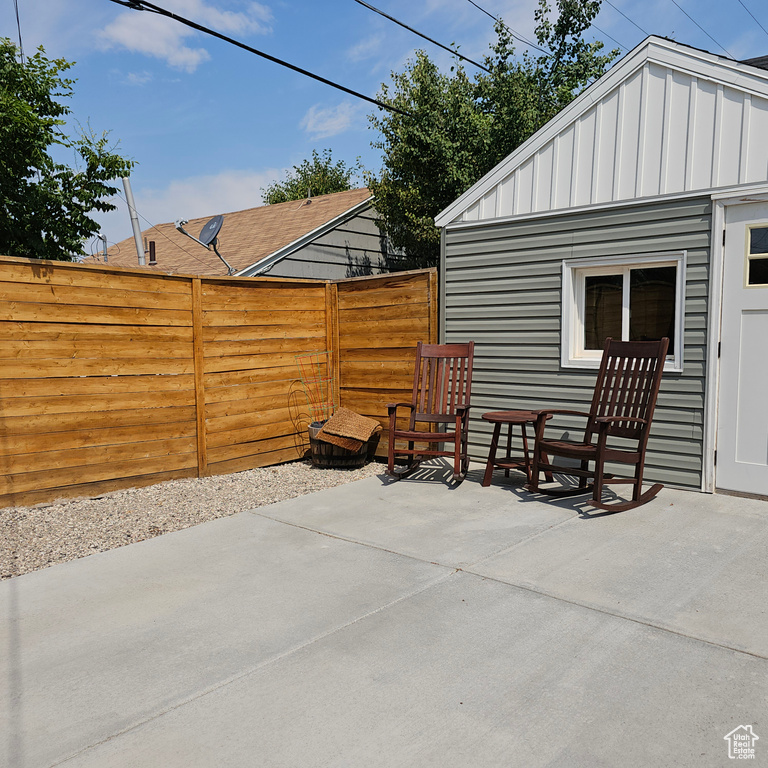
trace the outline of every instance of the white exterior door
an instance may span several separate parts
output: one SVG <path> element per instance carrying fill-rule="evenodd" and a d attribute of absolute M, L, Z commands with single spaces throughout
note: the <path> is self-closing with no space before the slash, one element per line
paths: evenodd
<path fill-rule="evenodd" d="M 720 375 L 717 446 L 716 486 L 723 489 L 768 495 L 768 202 L 726 205 L 726 224 L 721 332 Z"/>

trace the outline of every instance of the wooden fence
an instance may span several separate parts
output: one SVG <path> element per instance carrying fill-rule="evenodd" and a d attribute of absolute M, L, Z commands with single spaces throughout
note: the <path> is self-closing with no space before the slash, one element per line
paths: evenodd
<path fill-rule="evenodd" d="M 331 350 L 338 403 L 385 422 L 386 403 L 404 398 L 410 390 L 416 341 L 437 341 L 437 284 L 434 270 L 338 281 L 314 281 L 271 278 L 209 278 L 175 276 L 57 262 L 0 258 L 0 507 L 41 502 L 61 497 L 89 495 L 171 479 L 233 472 L 293 460 L 306 454 L 307 407 L 295 360 L 298 354 Z"/>

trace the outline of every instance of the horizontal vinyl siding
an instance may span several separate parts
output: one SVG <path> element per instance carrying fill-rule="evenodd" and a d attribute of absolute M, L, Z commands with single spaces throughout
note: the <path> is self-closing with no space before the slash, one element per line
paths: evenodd
<path fill-rule="evenodd" d="M 372 212 L 368 210 L 348 220 L 281 260 L 268 272 L 269 276 L 329 279 L 340 279 L 365 275 L 385 274 L 397 268 L 396 257 L 386 251 L 386 240 L 382 239 Z"/>
<path fill-rule="evenodd" d="M 474 459 L 485 461 L 492 427 L 480 418 L 488 410 L 555 408 L 588 409 L 597 371 L 560 367 L 561 295 L 561 268 L 563 259 L 640 254 L 686 249 L 687 261 L 683 373 L 664 373 L 646 461 L 646 479 L 699 489 L 701 482 L 709 268 L 711 201 L 696 199 L 478 227 L 446 230 L 445 258 L 445 341 L 476 341 L 470 450 Z M 551 422 L 555 434 L 579 435 L 584 420 L 560 416 Z"/>

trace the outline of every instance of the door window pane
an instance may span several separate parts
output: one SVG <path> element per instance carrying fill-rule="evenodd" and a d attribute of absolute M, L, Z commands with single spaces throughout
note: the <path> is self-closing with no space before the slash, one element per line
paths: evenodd
<path fill-rule="evenodd" d="M 670 340 L 669 354 L 673 354 L 675 341 L 675 307 L 676 285 L 676 266 L 633 269 L 630 272 L 630 320 L 629 341 L 657 340 L 667 336 Z"/>
<path fill-rule="evenodd" d="M 750 254 L 764 254 L 768 253 L 768 227 L 754 227 L 750 229 Z"/>
<path fill-rule="evenodd" d="M 622 339 L 622 309 L 623 277 L 621 273 L 615 275 L 599 275 L 585 276 L 585 310 L 584 327 L 585 331 L 584 350 L 602 350 L 606 338 Z"/>
<path fill-rule="evenodd" d="M 768 285 L 768 258 L 749 259 L 749 264 L 748 285 Z"/>

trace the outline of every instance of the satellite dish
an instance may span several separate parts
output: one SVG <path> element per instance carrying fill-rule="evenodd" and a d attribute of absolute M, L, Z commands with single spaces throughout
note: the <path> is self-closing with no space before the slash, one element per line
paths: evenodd
<path fill-rule="evenodd" d="M 223 224 L 223 215 L 217 215 L 207 222 L 202 229 L 200 233 L 199 240 L 206 247 L 216 240 L 216 238 Z"/>

